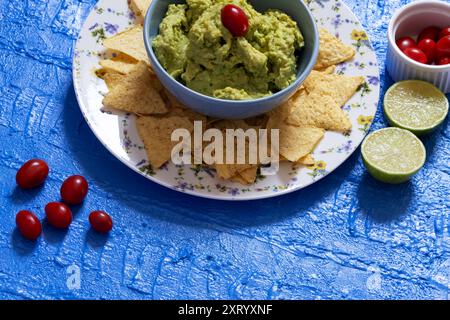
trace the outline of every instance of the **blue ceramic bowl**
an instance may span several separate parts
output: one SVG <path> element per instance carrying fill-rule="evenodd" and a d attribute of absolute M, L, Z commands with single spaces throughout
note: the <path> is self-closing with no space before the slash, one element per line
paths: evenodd
<path fill-rule="evenodd" d="M 242 119 L 259 115 L 267 112 L 286 101 L 292 96 L 311 71 L 317 59 L 319 44 L 318 31 L 314 19 L 309 10 L 302 0 L 279 0 L 275 1 L 265 0 L 249 0 L 256 10 L 263 13 L 269 9 L 278 9 L 288 14 L 298 23 L 305 40 L 305 46 L 300 52 L 298 59 L 297 78 L 290 86 L 270 96 L 258 99 L 246 100 L 223 100 L 204 95 L 190 89 L 170 76 L 160 64 L 154 52 L 152 42 L 159 32 L 159 26 L 167 11 L 169 4 L 181 4 L 186 2 L 182 0 L 153 0 L 145 18 L 144 27 L 144 41 L 153 69 L 161 82 L 179 101 L 196 112 L 212 117 L 223 119 Z"/>

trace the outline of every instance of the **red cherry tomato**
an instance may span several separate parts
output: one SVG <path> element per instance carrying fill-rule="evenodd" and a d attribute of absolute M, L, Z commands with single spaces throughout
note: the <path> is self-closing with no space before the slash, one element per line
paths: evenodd
<path fill-rule="evenodd" d="M 42 231 L 42 227 L 40 222 L 36 215 L 31 212 L 26 210 L 22 210 L 17 213 L 16 218 L 16 224 L 21 234 L 27 239 L 32 240 L 36 240 L 40 235 Z"/>
<path fill-rule="evenodd" d="M 450 26 L 448 27 L 446 27 L 441 30 L 439 34 L 439 39 L 440 39 L 446 36 L 450 35 Z"/>
<path fill-rule="evenodd" d="M 221 19 L 223 24 L 230 32 L 233 36 L 237 37 L 241 37 L 246 35 L 248 31 L 249 27 L 249 23 L 248 18 L 244 11 L 239 7 L 235 5 L 230 4 L 224 6 L 221 12 Z"/>
<path fill-rule="evenodd" d="M 441 58 L 437 63 L 439 65 L 445 65 L 450 64 L 450 57 L 443 57 L 445 58 Z"/>
<path fill-rule="evenodd" d="M 425 54 L 427 57 L 427 62 L 428 64 L 432 64 L 435 61 L 436 57 L 436 43 L 431 39 L 422 39 L 418 44 L 418 49 L 422 50 Z"/>
<path fill-rule="evenodd" d="M 93 211 L 89 216 L 89 221 L 91 225 L 94 230 L 101 233 L 105 233 L 109 232 L 112 228 L 113 226 L 113 222 L 111 218 L 106 212 L 102 211 Z"/>
<path fill-rule="evenodd" d="M 88 192 L 88 184 L 85 178 L 79 175 L 73 175 L 66 179 L 63 183 L 61 187 L 61 197 L 67 204 L 74 205 L 80 204 L 86 196 Z"/>
<path fill-rule="evenodd" d="M 407 56 L 416 61 L 420 63 L 426 64 L 427 62 L 427 57 L 423 51 L 417 48 L 409 48 L 404 51 L 404 52 Z"/>
<path fill-rule="evenodd" d="M 442 38 L 437 42 L 436 48 L 437 58 L 440 59 L 446 57 L 450 57 L 450 35 Z"/>
<path fill-rule="evenodd" d="M 72 213 L 69 207 L 63 203 L 57 202 L 50 202 L 45 207 L 45 212 L 49 223 L 56 228 L 63 229 L 68 228 L 72 221 Z"/>
<path fill-rule="evenodd" d="M 415 40 L 410 37 L 401 37 L 403 38 L 399 38 L 396 42 L 397 45 L 401 51 L 404 51 L 409 48 L 413 48 L 417 47 Z"/>
<path fill-rule="evenodd" d="M 441 30 L 437 27 L 431 26 L 432 27 L 428 27 L 422 30 L 423 31 L 419 34 L 418 41 L 419 42 L 424 39 L 430 39 L 437 42 L 439 34 Z"/>
<path fill-rule="evenodd" d="M 18 171 L 16 175 L 16 181 L 19 187 L 25 189 L 29 189 L 34 188 L 40 185 L 44 182 L 47 177 L 49 172 L 49 168 L 46 162 L 42 160 L 38 159 L 33 159 L 28 161 L 24 164 L 22 166 Z"/>

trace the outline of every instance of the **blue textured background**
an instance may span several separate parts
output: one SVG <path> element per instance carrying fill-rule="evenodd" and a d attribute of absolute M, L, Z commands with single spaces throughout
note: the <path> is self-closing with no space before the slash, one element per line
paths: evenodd
<path fill-rule="evenodd" d="M 84 121 L 77 105 L 72 84 L 71 59 L 74 43 L 83 21 L 96 0 L 0 0 L 0 298 L 105 298 L 158 299 L 179 298 L 210 299 L 225 298 L 292 299 L 363 298 L 448 298 L 450 285 L 450 168 L 449 164 L 450 136 L 448 121 L 433 135 L 424 139 L 429 154 L 426 166 L 409 184 L 389 186 L 375 182 L 365 172 L 358 152 L 330 176 L 309 188 L 283 197 L 249 203 L 226 203 L 194 198 L 161 187 L 132 172 L 109 154 L 96 139 Z M 42 218 L 45 203 L 58 199 L 60 183 L 72 173 L 82 173 L 91 183 L 90 195 L 83 205 L 75 210 L 75 220 L 68 232 L 56 231 L 44 223 L 44 235 L 35 243 L 24 240 L 15 229 L 15 213 L 21 209 L 32 209 Z M 392 83 L 385 75 L 386 26 L 394 10 L 409 1 L 367 0 L 346 0 L 370 33 L 382 67 L 383 91 Z M 44 187 L 33 191 L 21 191 L 15 187 L 15 173 L 21 164 L 32 157 L 45 158 L 51 166 L 51 174 Z M 104 209 L 113 215 L 115 228 L 108 238 L 89 231 L 87 216 L 92 209 Z M 81 289 L 72 291 L 67 286 L 67 267 L 74 264 L 81 269 Z M 386 124 L 379 109 L 374 128 L 383 128 Z"/>

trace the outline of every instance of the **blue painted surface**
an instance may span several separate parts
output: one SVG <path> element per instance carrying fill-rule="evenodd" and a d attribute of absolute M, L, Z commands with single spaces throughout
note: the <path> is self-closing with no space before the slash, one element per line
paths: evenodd
<path fill-rule="evenodd" d="M 194 198 L 158 186 L 137 175 L 113 158 L 95 138 L 83 119 L 77 105 L 71 81 L 71 57 L 78 30 L 96 0 L 0 0 L 0 298 L 129 298 L 133 299 L 202 298 L 320 299 L 335 298 L 421 298 L 448 299 L 450 283 L 450 165 L 450 133 L 448 121 L 433 135 L 424 139 L 429 154 L 426 166 L 411 182 L 400 186 L 388 186 L 375 182 L 365 172 L 358 152 L 330 176 L 307 189 L 279 198 L 247 203 L 226 203 Z M 92 185 L 85 204 L 75 209 L 75 220 L 68 232 L 56 231 L 44 223 L 44 235 L 35 243 L 27 242 L 15 230 L 14 216 L 19 209 L 32 209 L 42 218 L 45 203 L 58 199 L 60 183 L 72 173 L 82 173 Z M 382 66 L 386 48 L 386 26 L 393 11 L 408 1 L 346 0 L 369 31 Z M 33 156 L 48 160 L 52 170 L 50 177 L 41 189 L 23 192 L 15 187 L 14 175 L 21 164 Z M 104 209 L 113 215 L 115 227 L 110 236 L 100 236 L 89 231 L 87 217 L 92 209 Z M 78 266 L 81 276 L 80 289 L 72 289 L 69 274 L 70 266 Z M 383 128 L 386 124 L 379 109 L 374 128 Z M 383 91 L 391 84 L 382 67 Z"/>

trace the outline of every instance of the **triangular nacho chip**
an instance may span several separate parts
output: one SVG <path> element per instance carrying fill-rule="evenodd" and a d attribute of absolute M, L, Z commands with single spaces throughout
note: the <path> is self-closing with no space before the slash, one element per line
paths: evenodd
<path fill-rule="evenodd" d="M 322 129 L 311 127 L 298 127 L 283 123 L 279 127 L 279 146 L 280 154 L 289 161 L 295 162 L 311 153 L 324 135 L 324 130 Z"/>
<path fill-rule="evenodd" d="M 234 176 L 229 179 L 230 181 L 241 184 L 241 185 L 245 185 L 250 184 L 239 174 L 238 174 Z"/>
<path fill-rule="evenodd" d="M 138 61 L 135 59 L 124 54 L 119 53 L 117 56 L 110 59 L 101 60 L 99 63 L 103 68 L 109 71 L 117 72 L 122 74 L 126 74 L 130 72 L 135 66 Z"/>
<path fill-rule="evenodd" d="M 152 1 L 153 0 L 131 0 L 130 3 L 130 7 L 135 14 L 135 15 L 139 22 L 142 22 L 144 19 L 148 9 Z"/>
<path fill-rule="evenodd" d="M 320 93 L 313 91 L 311 93 L 296 101 L 296 106 L 292 112 L 286 120 L 287 123 L 298 127 L 311 126 L 328 130 L 346 132 L 350 130 L 352 125 L 345 113 L 338 104 L 334 101 L 333 97 L 321 95 Z"/>
<path fill-rule="evenodd" d="M 136 122 L 138 131 L 140 136 L 143 141 L 148 157 L 150 164 L 155 168 L 159 168 L 171 159 L 172 149 L 179 142 L 172 142 L 171 139 L 172 132 L 177 129 L 183 128 L 192 131 L 193 129 L 193 124 L 189 119 L 177 116 L 167 117 L 151 117 L 139 117 Z"/>
<path fill-rule="evenodd" d="M 355 50 L 350 46 L 346 45 L 340 40 L 334 36 L 330 34 L 327 30 L 320 28 L 319 33 L 320 41 L 318 58 L 314 69 L 323 69 L 328 67 L 332 65 L 335 65 L 348 60 L 352 58 L 355 54 Z"/>
<path fill-rule="evenodd" d="M 298 90 L 288 101 L 284 103 L 280 106 L 268 113 L 269 119 L 266 126 L 267 129 L 276 128 L 289 117 L 289 116 L 296 107 L 296 101 L 302 98 L 306 95 L 306 92 L 302 86 L 302 89 Z"/>
<path fill-rule="evenodd" d="M 247 170 L 254 167 L 256 165 L 248 164 L 215 164 L 214 166 L 219 177 L 227 180 L 230 179 L 238 174 Z"/>
<path fill-rule="evenodd" d="M 243 171 L 239 172 L 239 175 L 245 180 L 247 184 L 252 184 L 255 182 L 257 175 L 258 169 L 258 165 L 257 167 L 256 165 L 252 167 Z"/>
<path fill-rule="evenodd" d="M 312 71 L 308 78 L 307 78 L 303 84 L 307 92 L 317 92 L 323 95 L 327 95 L 333 98 L 337 105 L 342 106 L 350 99 L 364 82 L 364 77 L 360 76 L 348 76 Z"/>
<path fill-rule="evenodd" d="M 106 84 L 109 90 L 113 90 L 113 88 L 120 84 L 123 80 L 125 76 L 122 74 L 115 72 L 106 72 L 102 77 Z"/>
<path fill-rule="evenodd" d="M 104 40 L 103 45 L 108 49 L 120 52 L 125 54 L 139 61 L 143 61 L 149 64 L 149 59 L 145 47 L 143 39 L 143 26 L 136 26 L 125 31 Z"/>
<path fill-rule="evenodd" d="M 280 161 L 287 160 L 291 162 L 295 162 L 311 153 L 317 144 L 324 136 L 324 129 L 316 128 L 310 125 L 296 126 L 286 123 L 284 117 L 287 112 L 280 110 L 278 113 L 273 113 L 268 122 L 267 128 L 269 131 L 273 129 L 279 129 L 279 145 Z M 296 97 L 293 101 L 298 101 L 305 95 L 301 95 Z"/>
<path fill-rule="evenodd" d="M 328 74 L 334 74 L 336 70 L 336 65 L 331 65 L 331 66 L 321 69 L 316 69 L 316 71 L 321 72 Z"/>
<path fill-rule="evenodd" d="M 122 81 L 113 87 L 105 97 L 103 100 L 103 104 L 108 107 L 110 107 L 124 111 L 142 115 L 163 114 L 167 112 L 168 110 L 162 98 L 157 90 L 152 86 L 152 77 L 146 64 L 140 61 L 133 70 L 128 74 L 123 76 Z"/>
<path fill-rule="evenodd" d="M 301 158 L 296 162 L 297 164 L 305 166 L 312 165 L 316 162 L 315 161 L 311 154 L 309 154 Z"/>
<path fill-rule="evenodd" d="M 249 142 L 250 141 L 246 140 L 245 151 L 245 163 L 241 164 L 215 164 L 215 166 L 218 176 L 225 179 L 229 179 L 241 172 L 245 171 L 257 165 L 250 163 L 250 157 L 249 152 L 251 151 L 249 146 Z M 225 129 L 241 129 L 245 131 L 249 129 L 254 127 L 249 126 L 244 120 L 221 120 L 213 123 L 212 127 L 223 131 L 224 135 L 224 150 L 223 159 L 226 163 L 226 138 Z M 235 162 L 237 162 L 237 157 L 238 155 L 236 139 L 235 140 L 235 148 L 234 152 L 235 156 Z M 256 155 L 256 161 L 258 156 Z"/>
<path fill-rule="evenodd" d="M 230 178 L 231 181 L 239 183 L 245 185 L 250 185 L 254 183 L 255 183 L 257 176 L 258 166 L 254 166 L 241 172 Z"/>

